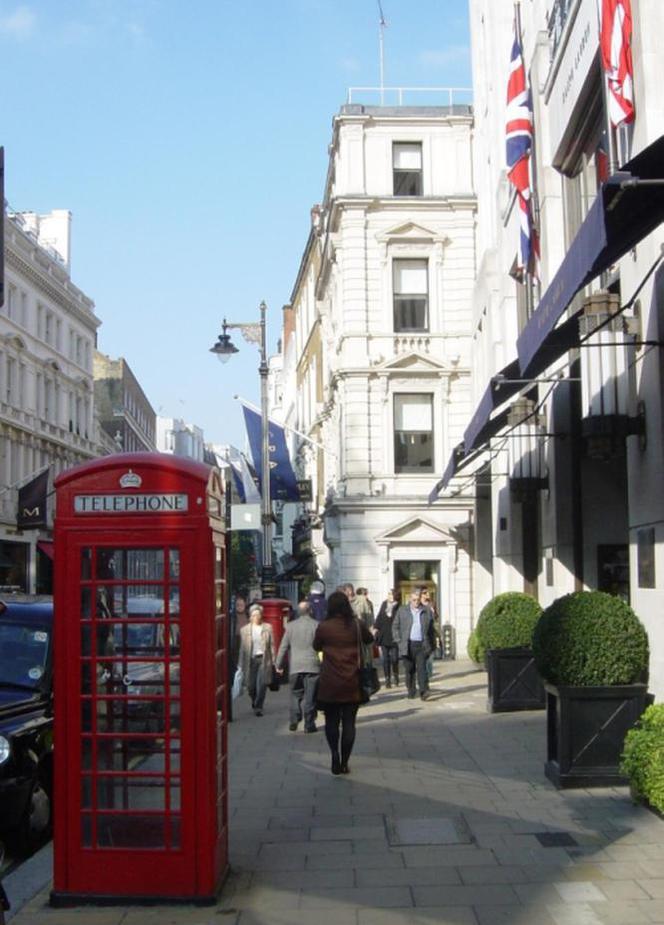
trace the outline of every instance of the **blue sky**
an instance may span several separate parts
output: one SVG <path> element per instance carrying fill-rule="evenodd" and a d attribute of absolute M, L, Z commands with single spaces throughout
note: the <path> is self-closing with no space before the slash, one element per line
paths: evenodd
<path fill-rule="evenodd" d="M 156 411 L 200 424 L 209 440 L 245 444 L 240 408 L 231 398 L 236 391 L 254 401 L 258 394 L 258 351 L 240 340 L 241 352 L 224 367 L 208 351 L 219 332 L 223 315 L 234 321 L 257 320 L 260 299 L 268 303 L 271 347 L 277 344 L 283 303 L 288 301 L 309 227 L 309 208 L 322 197 L 332 117 L 344 101 L 347 86 L 378 84 L 378 14 L 376 0 L 37 0 L 22 3 L 0 1 L 0 50 L 4 86 L 0 138 L 6 152 L 6 197 L 14 210 L 68 208 L 73 212 L 72 278 L 95 302 L 100 319 L 99 349 L 128 359 Z M 466 0 L 382 0 L 386 19 L 386 85 L 471 86 Z"/>

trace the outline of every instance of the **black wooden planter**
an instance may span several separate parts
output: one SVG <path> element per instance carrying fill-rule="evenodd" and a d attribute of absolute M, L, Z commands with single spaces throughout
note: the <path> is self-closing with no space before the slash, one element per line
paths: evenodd
<path fill-rule="evenodd" d="M 504 712 L 545 709 L 545 693 L 542 681 L 537 671 L 531 649 L 527 647 L 515 647 L 503 649 L 491 649 L 487 653 L 488 689 L 487 711 L 492 712 Z"/>
<path fill-rule="evenodd" d="M 545 775 L 559 788 L 626 785 L 628 781 L 619 771 L 619 764 L 626 734 L 640 717 L 646 706 L 647 686 L 643 684 L 609 687 L 557 687 L 545 682 L 547 715 L 547 761 L 545 765 Z"/>

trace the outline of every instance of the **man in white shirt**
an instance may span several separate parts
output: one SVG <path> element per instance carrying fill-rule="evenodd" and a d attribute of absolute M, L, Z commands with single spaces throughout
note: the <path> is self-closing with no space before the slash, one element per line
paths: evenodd
<path fill-rule="evenodd" d="M 271 681 L 274 657 L 273 635 L 271 626 L 263 621 L 263 609 L 259 604 L 253 604 L 249 611 L 250 621 L 241 630 L 240 662 L 255 716 L 262 716 L 267 686 Z"/>
<path fill-rule="evenodd" d="M 392 629 L 393 640 L 398 646 L 399 656 L 404 666 L 408 697 L 413 700 L 417 695 L 417 687 L 419 687 L 420 698 L 426 701 L 429 691 L 429 681 L 426 668 L 426 661 L 434 646 L 434 629 L 431 611 L 421 606 L 421 597 L 419 589 L 415 589 L 410 593 L 408 605 L 403 605 L 397 610 Z"/>

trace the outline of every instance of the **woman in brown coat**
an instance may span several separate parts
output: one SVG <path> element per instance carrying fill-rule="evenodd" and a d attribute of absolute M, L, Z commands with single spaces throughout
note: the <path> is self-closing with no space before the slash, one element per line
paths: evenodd
<path fill-rule="evenodd" d="M 314 649 L 323 653 L 318 692 L 318 702 L 325 715 L 325 734 L 332 755 L 332 774 L 349 773 L 348 763 L 355 739 L 355 720 L 361 697 L 359 678 L 361 643 L 368 644 L 374 641 L 369 630 L 356 618 L 346 595 L 341 592 L 333 592 L 328 600 L 326 618 L 317 628 L 313 643 Z M 341 726 L 341 751 L 339 749 Z"/>

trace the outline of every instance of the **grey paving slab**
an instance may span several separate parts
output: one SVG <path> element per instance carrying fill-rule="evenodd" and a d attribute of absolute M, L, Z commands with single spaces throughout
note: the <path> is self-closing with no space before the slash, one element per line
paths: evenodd
<path fill-rule="evenodd" d="M 455 905 L 470 905 L 476 907 L 480 905 L 492 906 L 505 905 L 516 905 L 518 898 L 513 888 L 507 885 L 499 884 L 479 884 L 471 886 L 457 886 L 453 885 L 437 886 L 413 886 L 413 894 L 416 906 Z"/>
<path fill-rule="evenodd" d="M 158 907 L 161 920 L 149 910 L 132 907 L 94 910 L 53 910 L 46 905 L 48 890 L 38 893 L 13 920 L 19 925 L 230 925 L 287 925 L 312 919 L 313 925 L 654 925 L 664 924 L 664 822 L 632 804 L 625 788 L 557 792 L 543 774 L 546 720 L 543 713 L 489 715 L 484 709 L 484 675 L 465 663 L 445 664 L 432 702 L 411 704 L 400 691 L 383 692 L 361 713 L 350 776 L 332 777 L 324 737 L 289 733 L 286 698 L 268 696 L 265 723 L 257 723 L 242 700 L 229 733 L 231 760 L 231 862 L 235 872 L 215 908 Z M 575 847 L 543 847 L 536 835 L 568 832 L 579 844 Z M 473 843 L 444 844 L 452 834 L 444 820 L 461 820 Z M 395 823 L 401 823 L 400 843 L 390 848 L 386 834 Z"/>
<path fill-rule="evenodd" d="M 431 908 L 422 907 L 402 910 L 394 909 L 371 909 L 367 908 L 358 910 L 358 925 L 478 925 L 478 920 L 472 907 L 450 906 L 440 906 Z"/>
<path fill-rule="evenodd" d="M 313 891 L 302 890 L 300 905 L 300 909 L 340 908 L 349 907 L 357 909 L 361 907 L 378 908 L 409 908 L 413 906 L 413 898 L 409 887 L 389 886 L 378 890 L 374 888 L 343 888 L 321 889 Z"/>

